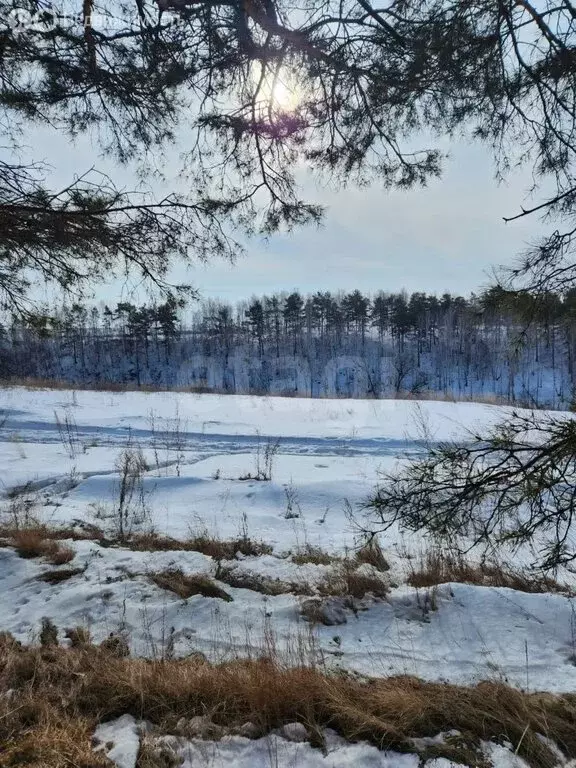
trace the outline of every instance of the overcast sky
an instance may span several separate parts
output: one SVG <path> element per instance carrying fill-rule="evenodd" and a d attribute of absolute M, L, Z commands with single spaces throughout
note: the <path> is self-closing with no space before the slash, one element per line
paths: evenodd
<path fill-rule="evenodd" d="M 303 229 L 294 234 L 274 237 L 267 243 L 252 242 L 247 245 L 247 254 L 233 266 L 217 262 L 191 272 L 195 283 L 206 296 L 219 296 L 231 299 L 278 290 L 298 289 L 304 292 L 358 288 L 364 291 L 389 290 L 469 293 L 487 285 L 495 265 L 510 264 L 521 251 L 544 230 L 536 218 L 505 224 L 501 217 L 518 213 L 520 204 L 528 202 L 526 192 L 530 179 L 525 175 L 515 174 L 507 184 L 497 185 L 490 156 L 482 147 L 458 145 L 453 147 L 442 178 L 434 181 L 426 188 L 402 192 L 378 189 L 317 190 L 310 184 L 312 196 L 329 207 L 322 228 Z"/>
<path fill-rule="evenodd" d="M 173 280 L 193 284 L 203 296 L 234 300 L 271 292 L 299 290 L 305 293 L 319 290 L 408 291 L 470 293 L 488 285 L 493 266 L 511 263 L 521 250 L 545 230 L 535 217 L 506 225 L 501 217 L 516 213 L 522 203 L 535 202 L 526 196 L 531 181 L 527 173 L 515 174 L 504 184 L 496 184 L 491 155 L 481 145 L 441 144 L 441 148 L 450 152 L 442 178 L 431 182 L 427 188 L 408 191 L 384 191 L 378 187 L 337 191 L 319 188 L 304 174 L 304 197 L 313 199 L 327 206 L 326 218 L 320 228 L 306 228 L 289 235 L 276 235 L 267 242 L 253 240 L 246 243 L 246 253 L 233 266 L 222 260 L 188 270 L 181 266 L 172 273 Z M 124 170 L 115 168 L 93 154 L 87 141 L 73 147 L 65 137 L 38 131 L 31 139 L 36 157 L 39 148 L 54 169 L 54 183 L 68 184 L 73 176 L 94 165 L 110 172 L 118 183 L 129 178 Z M 98 289 L 96 298 L 112 303 L 127 295 L 122 283 L 116 282 Z"/>

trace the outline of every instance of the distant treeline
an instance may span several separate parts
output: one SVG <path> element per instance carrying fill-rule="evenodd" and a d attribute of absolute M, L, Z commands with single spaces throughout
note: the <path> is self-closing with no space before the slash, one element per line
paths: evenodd
<path fill-rule="evenodd" d="M 454 398 L 486 397 L 513 403 L 566 407 L 571 404 L 576 374 L 576 291 L 566 295 L 546 294 L 537 298 L 496 288 L 480 295 L 462 296 L 378 292 L 370 297 L 357 290 L 350 293 L 276 294 L 233 304 L 210 300 L 188 307 L 172 296 L 161 303 L 138 306 L 123 301 L 114 307 L 74 304 L 32 319 L 6 318 L 0 328 L 0 378 L 7 379 L 41 378 L 62 380 L 79 385 L 101 385 L 107 382 L 137 386 L 186 387 L 208 391 L 309 396 L 384 397 L 433 393 Z"/>

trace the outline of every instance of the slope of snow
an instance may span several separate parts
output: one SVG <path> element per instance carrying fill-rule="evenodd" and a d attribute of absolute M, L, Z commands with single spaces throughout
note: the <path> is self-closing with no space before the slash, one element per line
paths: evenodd
<path fill-rule="evenodd" d="M 272 633 L 277 651 L 289 662 L 304 650 L 311 661 L 372 676 L 407 674 L 430 680 L 468 684 L 484 679 L 499 679 L 530 690 L 570 691 L 576 688 L 576 667 L 573 662 L 575 599 L 555 594 L 528 594 L 508 589 L 456 584 L 441 585 L 435 592 L 433 608 L 427 601 L 427 591 L 399 585 L 384 601 L 365 598 L 356 614 L 347 609 L 345 625 L 312 627 L 298 614 L 303 599 L 290 593 L 274 596 L 219 584 L 234 599 L 230 602 L 196 595 L 184 601 L 151 583 L 149 574 L 176 566 L 188 574 L 215 575 L 216 565 L 210 558 L 195 552 L 134 552 L 81 541 L 72 544 L 79 553 L 69 566 L 85 569 L 63 583 L 52 585 L 36 579 L 51 566 L 20 558 L 10 549 L 0 549 L 0 612 L 2 627 L 27 643 L 38 633 L 43 615 L 50 617 L 60 629 L 81 625 L 89 628 L 95 641 L 100 642 L 112 632 L 126 634 L 134 654 L 161 657 L 170 640 L 177 656 L 199 652 L 216 661 L 263 653 Z M 279 560 L 285 576 L 298 583 L 316 583 L 322 576 L 323 567 L 307 566 L 303 574 L 287 573 L 289 563 Z"/>
<path fill-rule="evenodd" d="M 250 454 L 221 455 L 181 466 L 179 476 L 163 471 L 150 471 L 143 480 L 145 514 L 156 531 L 177 538 L 184 538 L 195 532 L 209 531 L 225 539 L 237 537 L 245 526 L 250 536 L 266 541 L 279 551 L 285 551 L 308 543 L 331 551 L 353 545 L 356 531 L 346 517 L 345 501 L 355 504 L 366 498 L 376 483 L 380 470 L 391 469 L 398 461 L 393 457 L 368 456 L 363 458 L 326 456 L 313 459 L 304 456 L 280 455 L 275 458 L 271 482 L 239 479 L 255 473 L 254 456 Z M 108 474 L 92 476 L 69 491 L 52 513 L 53 519 L 66 523 L 79 518 L 106 526 L 114 516 L 115 502 L 118 491 L 118 477 Z"/>

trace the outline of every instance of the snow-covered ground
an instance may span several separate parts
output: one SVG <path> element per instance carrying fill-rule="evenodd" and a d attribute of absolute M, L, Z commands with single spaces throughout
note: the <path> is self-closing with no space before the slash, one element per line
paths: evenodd
<path fill-rule="evenodd" d="M 369 599 L 337 610 L 342 624 L 312 626 L 299 614 L 304 597 L 293 593 L 295 584 L 314 592 L 333 566 L 294 563 L 291 556 L 311 545 L 341 556 L 360 542 L 359 532 L 348 513 L 367 497 L 383 472 L 425 450 L 422 440 L 465 439 L 469 432 L 495 423 L 511 409 L 466 403 L 391 401 L 308 400 L 167 393 L 118 393 L 0 389 L 0 414 L 7 417 L 0 431 L 0 482 L 4 490 L 3 515 L 16 514 L 24 485 L 33 515 L 47 524 L 94 524 L 108 531 L 116 526 L 120 481 L 117 465 L 125 449 L 142 449 L 147 468 L 130 503 L 130 526 L 180 539 L 205 533 L 224 539 L 246 536 L 270 544 L 272 553 L 256 557 L 239 557 L 226 565 L 238 573 L 283 582 L 287 591 L 274 596 L 221 583 L 232 601 L 194 595 L 185 601 L 153 584 L 150 574 L 171 568 L 216 577 L 218 564 L 211 558 L 194 551 L 139 552 L 85 540 L 70 542 L 76 557 L 66 566 L 83 570 L 60 584 L 45 583 L 36 577 L 54 568 L 43 560 L 22 560 L 11 547 L 0 548 L 0 628 L 25 641 L 32 639 L 46 615 L 60 628 L 87 625 L 97 641 L 118 630 L 126 633 L 135 654 L 161 655 L 168 638 L 178 656 L 200 651 L 214 660 L 259 653 L 273 637 L 276 649 L 287 657 L 305 652 L 329 665 L 368 675 L 411 674 L 427 679 L 466 683 L 493 677 L 530 690 L 567 691 L 576 688 L 576 600 L 563 594 L 529 594 L 501 588 L 446 583 L 434 590 L 416 590 L 406 584 L 406 574 L 430 542 L 392 529 L 380 541 L 391 568 L 384 576 L 391 586 L 386 599 Z M 276 438 L 270 481 L 254 480 Z M 567 572 L 562 579 L 576 586 Z"/>
<path fill-rule="evenodd" d="M 292 438 L 304 448 L 309 437 L 312 447 L 326 442 L 331 449 L 334 441 L 359 449 L 365 446 L 371 450 L 391 444 L 410 442 L 419 437 L 422 418 L 432 438 L 443 439 L 462 436 L 468 429 L 495 423 L 513 408 L 463 402 L 457 403 L 428 401 L 323 399 L 200 394 L 173 392 L 98 392 L 78 390 L 40 390 L 17 387 L 0 390 L 0 408 L 9 418 L 3 430 L 19 433 L 23 439 L 34 433 L 42 443 L 58 441 L 55 414 L 62 420 L 67 411 L 73 416 L 82 437 L 90 445 L 91 438 L 101 444 L 124 440 L 129 429 L 135 437 L 149 438 L 153 422 L 157 431 L 173 429 L 178 424 L 187 434 L 187 441 L 200 443 L 209 438 L 228 437 L 230 443 L 253 443 L 259 435 Z"/>

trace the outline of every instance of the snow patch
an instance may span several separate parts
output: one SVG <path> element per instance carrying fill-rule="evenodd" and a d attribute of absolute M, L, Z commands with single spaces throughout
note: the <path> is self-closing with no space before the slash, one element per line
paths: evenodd
<path fill-rule="evenodd" d="M 108 758 L 114 762 L 118 768 L 135 768 L 140 746 L 140 736 L 138 726 L 134 718 L 130 715 L 124 715 L 116 719 L 99 725 L 94 733 L 94 740 L 99 743 L 94 751 L 104 751 Z"/>

